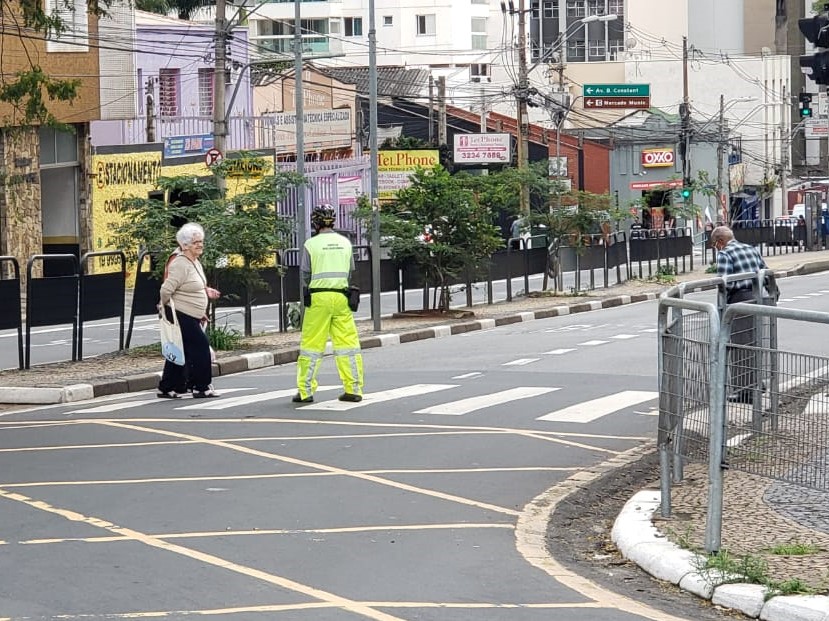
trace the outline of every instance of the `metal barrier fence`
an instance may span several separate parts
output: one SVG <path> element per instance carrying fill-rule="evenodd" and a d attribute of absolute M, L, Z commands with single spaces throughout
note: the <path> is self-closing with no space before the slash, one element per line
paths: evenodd
<path fill-rule="evenodd" d="M 829 313 L 775 307 L 773 271 L 763 270 L 756 274 L 745 274 L 684 283 L 662 294 L 659 305 L 659 406 L 658 439 L 663 517 L 671 513 L 671 483 L 683 480 L 683 464 L 689 461 L 708 462 L 709 492 L 705 547 L 708 552 L 719 551 L 722 531 L 723 479 L 728 468 L 801 486 L 829 491 L 829 360 L 819 349 L 812 354 L 791 343 L 797 331 L 788 330 L 788 341 L 780 342 L 779 323 L 793 321 L 803 329 L 803 323 L 829 323 Z M 750 278 L 752 285 L 750 302 L 725 303 L 727 284 Z M 717 304 L 686 298 L 690 292 L 716 290 Z"/>

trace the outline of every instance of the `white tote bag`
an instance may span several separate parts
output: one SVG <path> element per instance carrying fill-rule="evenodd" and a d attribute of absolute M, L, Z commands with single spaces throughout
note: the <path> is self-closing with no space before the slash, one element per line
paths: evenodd
<path fill-rule="evenodd" d="M 182 334 L 175 311 L 174 303 L 170 299 L 169 306 L 173 318 L 172 322 L 167 320 L 164 307 L 161 313 L 159 322 L 161 341 L 161 349 L 163 357 L 168 361 L 179 366 L 183 366 L 185 362 Z"/>

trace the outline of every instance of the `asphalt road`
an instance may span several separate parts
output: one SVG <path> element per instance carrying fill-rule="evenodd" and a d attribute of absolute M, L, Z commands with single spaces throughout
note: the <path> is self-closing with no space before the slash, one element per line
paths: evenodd
<path fill-rule="evenodd" d="M 324 361 L 316 403 L 299 407 L 292 404 L 295 365 L 218 378 L 222 399 L 166 401 L 146 392 L 0 416 L 0 618 L 87 620 L 148 617 L 181 620 L 198 613 L 232 621 L 390 619 L 437 621 L 524 620 L 606 621 L 694 619 L 693 610 L 660 612 L 584 582 L 563 568 L 547 573 L 536 562 L 546 551 L 519 546 L 523 511 L 533 499 L 569 477 L 637 447 L 656 435 L 656 302 L 650 302 L 366 351 L 367 397 L 359 404 L 340 403 L 332 360 Z M 818 307 L 828 294 L 819 276 L 788 279 L 783 283 L 783 298 Z M 816 326 L 800 325 L 782 334 L 795 346 L 814 346 Z"/>

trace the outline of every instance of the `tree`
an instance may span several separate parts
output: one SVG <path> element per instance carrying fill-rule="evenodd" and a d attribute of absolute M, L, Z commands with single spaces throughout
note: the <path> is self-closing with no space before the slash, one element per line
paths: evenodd
<path fill-rule="evenodd" d="M 382 207 L 379 215 L 381 232 L 394 260 L 417 266 L 427 281 L 440 292 L 439 300 L 433 302 L 433 307 L 443 312 L 448 312 L 450 302 L 449 287 L 451 280 L 470 270 L 482 269 L 492 253 L 503 244 L 499 231 L 493 224 L 493 214 L 489 207 L 479 202 L 473 190 L 460 179 L 449 174 L 445 168 L 439 165 L 430 170 L 418 169 L 411 178 L 411 185 L 398 191 L 396 202 Z M 371 209 L 363 202 L 356 215 L 366 221 L 371 217 Z"/>
<path fill-rule="evenodd" d="M 306 183 L 303 177 L 295 173 L 275 172 L 249 184 L 248 188 L 231 197 L 219 191 L 212 176 L 203 180 L 190 177 L 160 178 L 157 185 L 168 196 L 188 196 L 190 205 L 140 198 L 129 201 L 124 222 L 116 230 L 116 240 L 133 260 L 140 249 L 147 249 L 159 256 L 166 256 L 176 245 L 175 238 L 176 228 L 171 222 L 195 221 L 204 226 L 208 240 L 202 260 L 209 281 L 215 283 L 220 268 L 224 282 L 238 284 L 245 293 L 245 335 L 252 335 L 251 310 L 251 292 L 264 286 L 258 270 L 274 257 L 276 251 L 287 248 L 290 242 L 289 234 L 294 230 L 294 221 L 278 214 L 275 204 L 286 197 L 288 192 Z M 244 153 L 239 158 L 226 160 L 213 171 L 226 178 L 232 171 L 242 171 L 241 178 L 250 181 L 266 163 L 263 159 Z M 156 276 L 163 272 L 163 261 L 155 261 Z"/>

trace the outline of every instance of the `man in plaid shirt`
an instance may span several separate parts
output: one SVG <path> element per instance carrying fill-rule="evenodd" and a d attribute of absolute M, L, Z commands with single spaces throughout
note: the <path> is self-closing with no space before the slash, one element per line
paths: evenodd
<path fill-rule="evenodd" d="M 737 347 L 732 348 L 730 361 L 731 373 L 730 385 L 725 387 L 731 391 L 727 398 L 730 402 L 753 403 L 757 358 L 753 349 L 755 345 L 754 317 L 747 315 L 736 315 L 731 330 L 731 343 Z M 740 242 L 735 239 L 732 231 L 728 226 L 718 226 L 711 233 L 710 244 L 717 252 L 716 258 L 718 275 L 724 277 L 732 274 L 753 273 L 768 268 L 758 250 L 752 246 Z M 754 301 L 751 278 L 729 282 L 726 286 L 726 304 Z"/>

